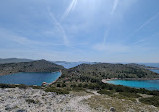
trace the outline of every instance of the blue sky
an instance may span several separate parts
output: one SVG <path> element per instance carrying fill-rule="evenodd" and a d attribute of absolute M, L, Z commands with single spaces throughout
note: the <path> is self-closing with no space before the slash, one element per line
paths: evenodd
<path fill-rule="evenodd" d="M 159 0 L 4 0 L 0 2 L 0 58 L 8 58 L 15 57 L 20 58 L 41 59 L 45 59 L 55 61 L 55 60 L 74 61 L 88 61 L 111 62 L 159 62 Z"/>

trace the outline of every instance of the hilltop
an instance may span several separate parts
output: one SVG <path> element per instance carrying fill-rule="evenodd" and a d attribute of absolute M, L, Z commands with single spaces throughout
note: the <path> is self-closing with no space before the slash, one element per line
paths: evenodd
<path fill-rule="evenodd" d="M 69 70 L 64 70 L 63 73 L 62 78 L 65 78 L 63 79 L 59 79 L 62 80 L 72 81 L 89 82 L 99 82 L 103 79 L 112 78 L 121 78 L 119 79 L 128 78 L 143 78 L 147 79 L 152 78 L 159 78 L 159 74 L 153 72 L 139 65 L 138 66 L 133 64 L 118 64 L 102 63 L 99 63 L 95 64 L 82 64 L 77 66 L 73 68 L 67 69 Z"/>
<path fill-rule="evenodd" d="M 16 63 L 0 64 L 0 75 L 4 75 L 9 74 L 21 72 L 53 72 L 58 71 L 64 69 L 64 67 L 53 63 L 45 60 L 37 60 L 39 61 L 24 62 Z"/>

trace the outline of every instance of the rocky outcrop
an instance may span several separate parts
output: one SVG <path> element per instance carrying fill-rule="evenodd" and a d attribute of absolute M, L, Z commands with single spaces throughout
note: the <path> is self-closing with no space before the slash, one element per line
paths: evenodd
<path fill-rule="evenodd" d="M 12 88 L 1 89 L 0 87 L 0 112 L 67 112 L 95 112 L 90 110 L 93 110 L 86 104 L 82 102 L 85 99 L 87 99 L 91 97 L 91 95 L 79 96 L 74 94 L 60 95 L 55 94 L 57 93 L 51 92 L 46 92 L 42 90 L 38 89 L 34 89 L 30 88 L 26 89 Z"/>

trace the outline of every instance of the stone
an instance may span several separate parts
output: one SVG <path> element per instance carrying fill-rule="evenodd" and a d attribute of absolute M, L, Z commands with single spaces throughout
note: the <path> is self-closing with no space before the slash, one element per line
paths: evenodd
<path fill-rule="evenodd" d="M 21 109 L 20 109 L 15 112 L 27 112 L 27 110 Z"/>
<path fill-rule="evenodd" d="M 112 112 L 116 112 L 116 109 L 113 107 L 111 107 L 110 110 Z"/>

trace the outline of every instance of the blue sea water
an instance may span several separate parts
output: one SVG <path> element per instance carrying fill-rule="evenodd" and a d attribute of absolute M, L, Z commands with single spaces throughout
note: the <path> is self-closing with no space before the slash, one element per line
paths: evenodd
<path fill-rule="evenodd" d="M 0 76 L 0 83 L 9 84 L 20 84 L 31 85 L 35 85 L 42 86 L 40 85 L 44 82 L 50 83 L 54 81 L 60 77 L 61 73 L 59 72 L 55 72 L 51 73 L 15 73 L 17 74 L 6 75 Z"/>
<path fill-rule="evenodd" d="M 107 82 L 113 84 L 117 85 L 121 85 L 130 87 L 139 88 L 144 88 L 150 90 L 159 90 L 159 80 L 140 80 L 142 81 L 136 80 L 112 80 Z M 159 73 L 159 70 L 153 70 L 151 71 Z"/>
<path fill-rule="evenodd" d="M 155 67 L 159 68 L 159 63 L 138 63 L 146 66 Z"/>

